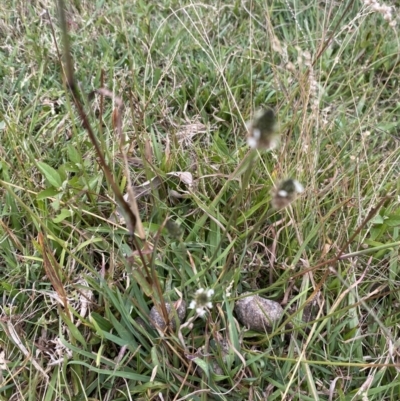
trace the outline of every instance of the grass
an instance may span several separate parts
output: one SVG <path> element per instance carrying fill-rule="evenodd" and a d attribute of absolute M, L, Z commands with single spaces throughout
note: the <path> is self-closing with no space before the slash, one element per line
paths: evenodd
<path fill-rule="evenodd" d="M 399 325 L 399 113 L 400 47 L 396 29 L 360 1 L 326 2 L 276 1 L 192 2 L 164 0 L 160 4 L 137 1 L 69 2 L 66 14 L 75 73 L 81 93 L 87 94 L 104 86 L 123 100 L 122 124 L 131 180 L 137 194 L 146 187 L 147 193 L 136 200 L 146 236 L 134 244 L 117 212 L 115 197 L 68 90 L 57 48 L 64 51 L 55 2 L 32 3 L 7 0 L 0 11 L 0 81 L 0 270 L 0 400 L 396 400 L 400 398 Z M 115 123 L 117 99 L 97 95 L 83 102 L 93 130 L 116 183 L 124 194 L 129 183 Z M 247 290 L 283 304 L 286 316 L 268 335 L 249 331 L 237 322 L 233 310 L 235 300 Z M 214 289 L 213 306 L 202 319 L 190 308 L 182 325 L 162 332 L 148 325 L 150 309 L 182 298 L 188 305 L 199 288 Z M 245 122 L 262 106 L 273 107 L 279 120 L 280 146 L 271 152 L 247 151 Z M 271 189 L 287 177 L 303 183 L 306 192 L 286 208 L 278 211 L 271 209 Z"/>

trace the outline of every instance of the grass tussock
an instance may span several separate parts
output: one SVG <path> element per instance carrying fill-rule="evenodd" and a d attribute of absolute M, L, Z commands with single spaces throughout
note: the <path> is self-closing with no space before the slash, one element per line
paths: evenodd
<path fill-rule="evenodd" d="M 180 0 L 163 0 L 160 4 L 142 1 L 68 2 L 64 8 L 71 52 L 66 51 L 56 3 L 6 0 L 0 11 L 0 303 L 0 400 L 400 400 L 399 327 L 399 117 L 400 44 L 396 27 L 398 10 L 376 1 L 245 1 L 196 3 Z M 249 330 L 238 322 L 234 303 L 247 291 L 281 304 L 285 315 L 266 334 Z M 68 84 L 68 59 L 74 69 L 75 99 Z M 83 120 L 76 102 L 77 95 L 88 122 Z"/>

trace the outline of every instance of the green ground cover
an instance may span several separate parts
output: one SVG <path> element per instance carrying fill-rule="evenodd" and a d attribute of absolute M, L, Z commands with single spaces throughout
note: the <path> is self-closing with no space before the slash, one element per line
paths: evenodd
<path fill-rule="evenodd" d="M 396 24 L 397 11 L 380 8 L 372 1 L 182 1 L 70 1 L 65 5 L 71 55 L 66 54 L 56 1 L 27 2 L 4 0 L 0 14 L 0 400 L 400 400 L 399 183 L 400 46 Z M 139 222 L 132 241 L 112 188 L 67 84 L 68 60 L 72 61 L 77 91 L 102 155 L 121 194 L 126 194 L 131 180 L 145 239 L 141 238 Z M 252 332 L 237 321 L 233 304 L 244 293 L 250 291 L 282 304 L 286 316 L 268 333 Z M 280 143 L 276 150 L 249 149 L 245 137 L 256 110 L 270 106 L 275 112 Z M 160 331 L 150 325 L 149 313 L 152 306 L 165 313 L 165 302 L 185 301 L 188 306 L 201 288 L 214 290 L 204 309 L 189 309 L 181 324 L 173 317 L 174 326 Z M 289 177 L 304 185 L 304 192 L 285 208 L 272 208 L 273 189 Z"/>

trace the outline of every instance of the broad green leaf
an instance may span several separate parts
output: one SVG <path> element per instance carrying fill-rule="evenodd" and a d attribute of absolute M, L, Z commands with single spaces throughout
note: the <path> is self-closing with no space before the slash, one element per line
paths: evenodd
<path fill-rule="evenodd" d="M 63 165 L 63 167 L 65 172 L 71 172 L 78 173 L 81 171 L 80 167 L 77 163 L 69 162 L 68 162 Z M 71 183 L 71 180 L 68 182 Z M 79 178 L 78 176 L 77 178 Z"/>
<path fill-rule="evenodd" d="M 38 193 L 36 197 L 38 201 L 39 200 L 42 200 L 50 197 L 54 197 L 60 193 L 59 191 L 54 188 L 48 188 Z"/>
<path fill-rule="evenodd" d="M 400 215 L 396 214 L 390 214 L 389 216 L 388 214 L 386 221 L 385 219 L 385 224 L 390 227 L 395 227 L 400 225 Z"/>
<path fill-rule="evenodd" d="M 49 182 L 52 186 L 58 189 L 62 187 L 62 182 L 61 178 L 59 174 L 54 168 L 43 162 L 39 161 L 37 164 L 39 169 Z"/>
<path fill-rule="evenodd" d="M 377 225 L 382 224 L 384 223 L 384 219 L 381 215 L 377 215 L 375 216 L 371 219 L 371 223 Z"/>
<path fill-rule="evenodd" d="M 66 219 L 67 218 L 72 216 L 73 214 L 72 210 L 65 209 L 61 209 L 60 214 L 51 220 L 55 223 L 59 223 Z"/>
<path fill-rule="evenodd" d="M 71 162 L 76 163 L 81 163 L 81 158 L 78 152 L 74 146 L 70 145 L 69 144 L 67 149 L 68 153 L 68 156 Z"/>
<path fill-rule="evenodd" d="M 385 231 L 387 228 L 387 226 L 382 224 L 371 228 L 370 233 L 370 239 L 374 241 L 378 240 Z"/>

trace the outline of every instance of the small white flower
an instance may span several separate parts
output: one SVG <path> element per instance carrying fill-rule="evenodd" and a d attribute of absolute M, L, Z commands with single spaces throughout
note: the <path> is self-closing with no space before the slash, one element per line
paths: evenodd
<path fill-rule="evenodd" d="M 199 316 L 202 317 L 206 314 L 206 310 L 203 308 L 199 308 L 201 307 L 197 308 L 196 307 L 196 311 Z"/>
<path fill-rule="evenodd" d="M 202 288 L 201 288 L 196 291 L 194 298 L 191 302 L 189 306 L 190 309 L 195 309 L 197 314 L 201 317 L 205 315 L 206 311 L 206 309 L 210 309 L 212 308 L 212 304 L 211 299 L 214 294 L 214 290 L 212 289 L 206 290 Z"/>

